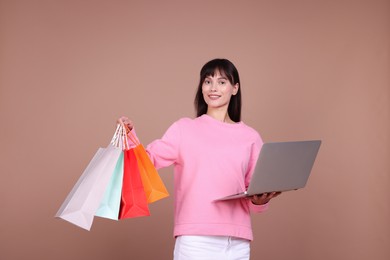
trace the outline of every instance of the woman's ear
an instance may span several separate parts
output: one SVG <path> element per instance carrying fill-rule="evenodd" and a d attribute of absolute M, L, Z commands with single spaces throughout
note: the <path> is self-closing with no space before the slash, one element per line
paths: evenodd
<path fill-rule="evenodd" d="M 233 95 L 236 95 L 239 89 L 239 85 L 237 82 L 233 87 Z"/>

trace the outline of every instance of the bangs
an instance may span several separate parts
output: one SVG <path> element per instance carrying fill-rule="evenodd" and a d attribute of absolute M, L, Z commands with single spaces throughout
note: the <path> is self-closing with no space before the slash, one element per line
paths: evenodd
<path fill-rule="evenodd" d="M 226 69 L 223 65 L 219 64 L 206 64 L 210 66 L 206 66 L 202 69 L 201 74 L 201 79 L 202 83 L 205 79 L 205 78 L 210 76 L 213 77 L 219 73 L 221 76 L 227 78 L 232 85 L 235 84 L 233 77 L 231 73 L 230 74 L 227 67 Z"/>

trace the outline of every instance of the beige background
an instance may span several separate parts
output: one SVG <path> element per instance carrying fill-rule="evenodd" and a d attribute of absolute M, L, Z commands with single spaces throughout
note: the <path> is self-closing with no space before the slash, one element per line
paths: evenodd
<path fill-rule="evenodd" d="M 175 1 L 40 1 L 0 0 L 0 75 L 1 169 L 0 259 L 171 259 L 173 246 L 172 229 L 172 197 L 151 205 L 151 217 L 132 219 L 118 222 L 96 218 L 91 231 L 87 232 L 53 216 L 99 146 L 107 145 L 113 133 L 117 116 L 127 115 L 133 119 L 142 142 L 146 144 L 162 135 L 172 122 L 183 116 L 194 117 L 193 100 L 201 66 L 211 58 L 224 57 L 233 61 L 240 72 L 244 102 L 243 120 L 258 130 L 265 141 L 299 140 L 321 138 L 323 144 L 306 189 L 285 194 L 274 201 L 267 213 L 253 216 L 255 239 L 252 245 L 252 259 L 367 259 L 390 260 L 390 205 L 389 201 L 390 109 L 390 1 Z M 159 171 L 169 190 L 173 193 L 172 168 Z"/>

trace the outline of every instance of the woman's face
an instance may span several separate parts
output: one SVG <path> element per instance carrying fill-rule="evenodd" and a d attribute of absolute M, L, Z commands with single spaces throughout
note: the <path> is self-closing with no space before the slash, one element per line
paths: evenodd
<path fill-rule="evenodd" d="M 226 76 L 221 74 L 219 71 L 215 71 L 214 76 L 207 76 L 204 81 L 202 85 L 202 89 L 203 97 L 205 101 L 208 106 L 208 110 L 213 109 L 225 109 L 227 111 L 231 96 L 236 94 L 239 88 L 238 84 L 232 85 Z"/>

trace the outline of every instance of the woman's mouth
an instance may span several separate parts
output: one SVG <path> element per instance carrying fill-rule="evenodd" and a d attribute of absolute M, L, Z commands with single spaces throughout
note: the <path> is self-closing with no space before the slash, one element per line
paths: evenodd
<path fill-rule="evenodd" d="M 211 94 L 207 96 L 212 100 L 215 100 L 221 97 L 219 96 L 221 95 Z"/>

